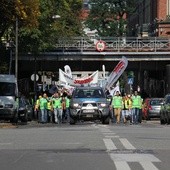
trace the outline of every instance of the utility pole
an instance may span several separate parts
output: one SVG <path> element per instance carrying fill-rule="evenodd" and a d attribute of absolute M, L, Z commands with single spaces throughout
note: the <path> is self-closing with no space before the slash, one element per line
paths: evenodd
<path fill-rule="evenodd" d="M 18 17 L 16 17 L 16 21 L 15 25 L 16 23 L 15 28 L 15 75 L 18 82 Z"/>

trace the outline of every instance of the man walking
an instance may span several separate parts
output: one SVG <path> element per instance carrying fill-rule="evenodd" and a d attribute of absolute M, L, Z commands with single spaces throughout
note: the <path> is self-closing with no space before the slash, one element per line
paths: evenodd
<path fill-rule="evenodd" d="M 54 95 L 52 102 L 52 106 L 54 110 L 54 116 L 55 122 L 56 124 L 61 123 L 62 123 L 62 100 L 59 93 L 57 91 Z"/>
<path fill-rule="evenodd" d="M 47 95 L 48 94 L 44 93 L 42 98 L 40 100 L 40 123 L 47 123 Z"/>
<path fill-rule="evenodd" d="M 137 91 L 135 91 L 133 96 L 132 97 L 132 124 L 138 124 L 139 116 L 139 112 L 141 107 L 141 103 L 142 99 L 140 95 L 139 96 Z"/>
<path fill-rule="evenodd" d="M 120 121 L 120 117 L 123 103 L 122 98 L 119 93 L 119 91 L 116 91 L 116 92 L 115 96 L 113 96 L 111 104 L 111 106 L 114 110 L 114 114 L 116 118 L 116 123 L 118 123 L 119 125 Z"/>

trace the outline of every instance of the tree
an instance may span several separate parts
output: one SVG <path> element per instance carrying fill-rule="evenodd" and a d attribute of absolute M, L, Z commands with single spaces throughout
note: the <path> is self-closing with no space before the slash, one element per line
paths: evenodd
<path fill-rule="evenodd" d="M 80 0 L 40 0 L 40 12 L 41 14 L 38 19 L 39 23 L 39 26 L 35 29 L 30 30 L 27 28 L 22 28 L 20 31 L 20 44 L 25 47 L 22 50 L 32 52 L 33 48 L 39 50 L 37 51 L 51 50 L 55 48 L 56 47 L 54 47 L 57 41 L 57 39 L 65 37 L 77 36 L 81 35 L 82 31 L 82 25 L 80 20 L 79 17 L 82 7 L 82 1 Z M 52 17 L 56 15 L 60 15 L 60 18 L 55 19 Z"/>
<path fill-rule="evenodd" d="M 122 36 L 127 33 L 126 32 L 127 16 L 134 11 L 135 7 L 135 1 L 137 0 L 90 0 L 90 6 L 91 6 L 88 18 L 87 19 L 85 22 L 86 27 L 90 28 L 92 30 L 97 30 L 99 36 Z"/>
<path fill-rule="evenodd" d="M 4 70 L 4 67 L 8 66 L 6 65 L 8 64 L 3 64 L 1 63 L 6 63 L 5 58 L 6 60 L 4 49 L 5 49 L 5 45 L 7 42 L 12 40 L 15 36 L 15 27 L 16 17 L 19 21 L 19 26 L 22 27 L 24 27 L 23 26 L 31 29 L 37 27 L 38 25 L 38 16 L 40 15 L 39 6 L 39 0 L 1 0 L 0 3 L 0 45 L 1 59 L 0 70 Z"/>

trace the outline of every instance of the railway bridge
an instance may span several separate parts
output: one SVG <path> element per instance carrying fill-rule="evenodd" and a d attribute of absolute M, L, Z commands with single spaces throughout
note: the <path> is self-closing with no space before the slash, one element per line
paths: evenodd
<path fill-rule="evenodd" d="M 64 65 L 69 65 L 73 71 L 77 71 L 81 72 L 86 71 L 92 72 L 96 70 L 102 71 L 102 66 L 105 65 L 106 70 L 110 72 L 115 66 L 122 57 L 123 56 L 127 57 L 128 61 L 128 66 L 126 70 L 127 74 L 130 71 L 134 73 L 134 80 L 133 87 L 135 90 L 139 85 L 141 89 L 150 96 L 162 96 L 169 92 L 170 92 L 170 38 L 162 37 L 147 37 L 143 38 L 135 37 L 73 37 L 75 38 L 60 39 L 56 42 L 54 51 L 47 52 L 43 52 L 38 55 L 28 54 L 19 54 L 19 73 L 21 69 L 23 74 L 32 74 L 35 72 L 41 74 L 41 71 L 52 72 L 57 75 L 59 68 L 63 69 Z"/>

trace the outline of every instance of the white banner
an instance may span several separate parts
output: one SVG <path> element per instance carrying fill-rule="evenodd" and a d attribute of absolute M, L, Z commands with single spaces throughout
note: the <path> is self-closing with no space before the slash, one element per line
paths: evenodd
<path fill-rule="evenodd" d="M 118 79 L 122 74 L 126 68 L 128 64 L 128 61 L 126 57 L 122 57 L 122 58 L 111 73 L 108 78 L 106 85 L 106 89 L 110 89 L 111 85 L 112 87 L 113 85 Z"/>
<path fill-rule="evenodd" d="M 64 72 L 60 69 L 59 70 L 59 81 L 66 83 L 72 86 L 79 86 L 85 84 L 97 84 L 98 82 L 98 71 L 94 72 L 93 74 L 89 76 L 84 78 L 80 78 L 74 79 L 68 75 L 68 74 Z"/>
<path fill-rule="evenodd" d="M 72 76 L 72 74 L 71 69 L 69 65 L 65 65 L 64 68 L 65 73 L 67 73 L 71 78 Z"/>

